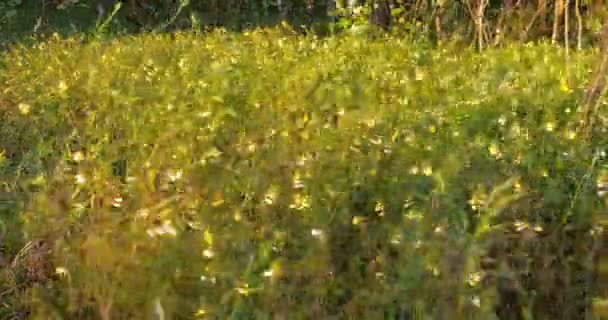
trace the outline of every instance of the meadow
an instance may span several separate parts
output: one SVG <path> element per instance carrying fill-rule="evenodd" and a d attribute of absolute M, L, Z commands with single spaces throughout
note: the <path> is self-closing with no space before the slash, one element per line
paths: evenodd
<path fill-rule="evenodd" d="M 108 37 L 77 34 L 66 37 L 56 34 L 30 43 L 10 46 L 0 57 L 0 319 L 559 319 L 600 319 L 603 268 L 601 217 L 606 211 L 605 187 L 608 183 L 606 108 L 599 46 L 572 50 L 543 41 L 481 49 L 452 42 L 435 43 L 370 28 L 354 28 L 329 37 L 300 33 L 287 24 L 233 32 L 220 28 L 206 32 L 143 33 Z"/>

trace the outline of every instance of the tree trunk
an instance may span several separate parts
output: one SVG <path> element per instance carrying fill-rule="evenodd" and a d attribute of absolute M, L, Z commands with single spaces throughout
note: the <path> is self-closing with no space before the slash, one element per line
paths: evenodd
<path fill-rule="evenodd" d="M 385 30 L 389 30 L 392 23 L 391 10 L 391 0 L 371 0 L 372 10 L 371 19 L 371 23 L 380 27 Z"/>
<path fill-rule="evenodd" d="M 560 26 L 564 11 L 564 0 L 556 0 L 554 6 L 555 4 L 554 10 L 552 38 L 552 43 L 555 44 L 557 43 L 559 32 Z"/>

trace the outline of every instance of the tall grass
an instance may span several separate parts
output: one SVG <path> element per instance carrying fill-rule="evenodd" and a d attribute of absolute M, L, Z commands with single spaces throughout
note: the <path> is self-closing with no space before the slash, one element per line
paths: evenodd
<path fill-rule="evenodd" d="M 588 85 L 594 62 L 592 51 L 571 52 L 567 64 L 565 50 L 545 44 L 508 47 L 480 52 L 443 46 L 433 49 L 395 37 L 347 34 L 327 39 L 297 36 L 290 29 L 278 28 L 231 34 L 218 30 L 204 37 L 188 33 L 123 37 L 105 41 L 55 38 L 29 47 L 15 48 L 2 57 L 0 102 L 2 167 L 7 187 L 21 204 L 3 212 L 3 221 L 19 221 L 23 248 L 10 248 L 12 263 L 4 271 L 8 304 L 0 305 L 0 315 L 15 314 L 20 304 L 28 305 L 33 319 L 185 318 L 281 319 L 342 318 L 383 319 L 411 314 L 421 318 L 488 319 L 518 314 L 528 319 L 557 318 L 576 319 L 590 310 L 594 248 L 593 219 L 605 207 L 595 191 L 605 163 L 606 130 L 601 111 L 593 141 L 579 137 L 579 103 Z"/>

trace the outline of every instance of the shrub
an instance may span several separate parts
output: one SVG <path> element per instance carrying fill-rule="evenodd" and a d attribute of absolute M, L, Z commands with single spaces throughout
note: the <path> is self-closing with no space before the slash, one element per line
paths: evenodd
<path fill-rule="evenodd" d="M 381 319 L 411 313 L 434 318 L 450 314 L 457 318 L 488 319 L 501 311 L 574 318 L 588 305 L 592 220 L 600 205 L 594 190 L 595 174 L 603 159 L 589 157 L 590 151 L 605 144 L 605 134 L 589 143 L 577 137 L 577 108 L 593 62 L 590 52 L 571 53 L 568 64 L 563 50 L 543 44 L 477 52 L 445 47 L 431 49 L 387 36 L 372 40 L 358 34 L 326 39 L 295 36 L 285 29 L 265 29 L 237 35 L 217 31 L 203 38 L 190 34 L 140 36 L 89 42 L 77 38 L 53 39 L 28 48 L 16 48 L 3 57 L 0 100 L 4 131 L 14 130 L 14 139 L 2 139 L 0 146 L 13 166 L 28 165 L 27 204 L 21 215 L 26 240 L 39 240 L 50 248 L 55 276 L 30 290 L 34 318 L 80 318 L 192 318 L 278 319 L 343 318 Z"/>

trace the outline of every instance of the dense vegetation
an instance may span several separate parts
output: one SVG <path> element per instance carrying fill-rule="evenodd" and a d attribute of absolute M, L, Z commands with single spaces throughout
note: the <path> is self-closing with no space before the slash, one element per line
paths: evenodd
<path fill-rule="evenodd" d="M 196 317 L 211 319 L 428 319 L 580 319 L 590 312 L 597 239 L 594 220 L 605 207 L 597 193 L 601 180 L 607 179 L 605 157 L 606 136 L 605 110 L 599 108 L 592 126 L 583 116 L 583 96 L 591 83 L 597 50 L 571 52 L 546 44 L 507 47 L 482 51 L 444 45 L 435 48 L 406 38 L 355 32 L 325 39 L 295 35 L 291 29 L 285 27 L 230 34 L 218 30 L 204 36 L 190 33 L 148 35 L 101 40 L 52 38 L 29 47 L 15 47 L 2 57 L 0 79 L 0 145 L 3 201 L 0 210 L 4 268 L 0 276 L 0 318 L 48 319 L 184 319 Z"/>
<path fill-rule="evenodd" d="M 0 319 L 226 319 L 588 319 L 608 314 L 608 285 L 608 250 L 605 246 L 608 180 L 605 83 L 608 49 L 600 54 L 601 32 L 608 38 L 607 7 L 601 0 L 427 0 L 189 0 L 0 0 L 0 98 Z"/>
<path fill-rule="evenodd" d="M 465 0 L 457 1 L 435 0 L 202 0 L 41 0 L 35 1 L 5 0 L 0 3 L 0 42 L 11 41 L 31 35 L 49 34 L 58 31 L 65 35 L 94 29 L 113 12 L 113 6 L 118 3 L 123 4 L 113 17 L 113 24 L 108 28 L 115 32 L 129 32 L 159 30 L 201 29 L 210 26 L 222 26 L 232 30 L 241 30 L 259 26 L 272 25 L 284 20 L 300 29 L 314 30 L 318 33 L 327 34 L 349 27 L 354 22 L 370 21 L 387 29 L 400 29 L 432 41 L 460 41 L 474 44 L 480 47 L 490 47 L 512 42 L 524 42 L 544 39 L 570 47 L 586 47 L 594 44 L 598 37 L 603 21 L 608 15 L 608 10 L 604 0 Z"/>

